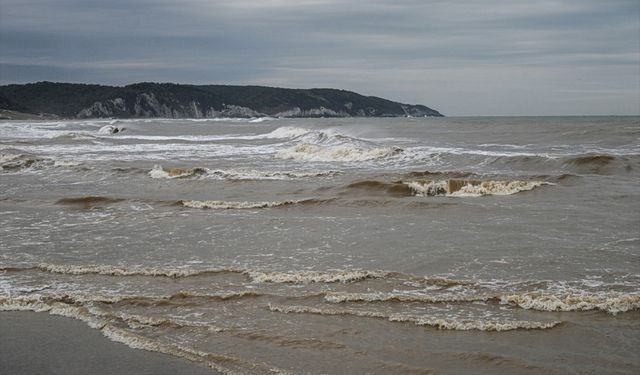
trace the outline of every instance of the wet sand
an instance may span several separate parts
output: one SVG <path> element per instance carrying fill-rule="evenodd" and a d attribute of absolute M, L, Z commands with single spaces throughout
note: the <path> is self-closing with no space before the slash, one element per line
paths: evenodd
<path fill-rule="evenodd" d="M 122 344 L 110 341 L 97 330 L 88 327 L 85 323 L 68 318 L 41 313 L 27 312 L 0 312 L 0 374 L 17 375 L 59 374 L 63 375 L 86 374 L 104 375 L 111 374 L 137 374 L 170 375 L 175 374 L 206 375 L 216 374 L 216 372 L 204 366 L 165 354 L 133 349 Z"/>

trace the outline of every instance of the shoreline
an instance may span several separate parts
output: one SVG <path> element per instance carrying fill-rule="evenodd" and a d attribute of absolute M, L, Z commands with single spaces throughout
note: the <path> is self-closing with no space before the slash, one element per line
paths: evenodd
<path fill-rule="evenodd" d="M 99 331 L 88 326 L 83 322 L 71 318 L 53 315 L 43 312 L 17 311 L 1 311 L 0 317 L 0 373 L 13 375 L 42 374 L 59 375 L 90 374 L 101 375 L 120 374 L 163 375 L 183 374 L 204 375 L 219 374 L 214 370 L 204 365 L 166 354 L 131 348 L 124 344 L 111 341 Z"/>

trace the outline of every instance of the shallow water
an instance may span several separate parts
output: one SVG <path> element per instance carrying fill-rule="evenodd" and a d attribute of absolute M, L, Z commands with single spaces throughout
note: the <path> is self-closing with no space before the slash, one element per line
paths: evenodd
<path fill-rule="evenodd" d="M 131 346 L 175 354 L 229 373 L 446 373 L 636 373 L 640 368 L 640 186 L 640 117 L 569 117 L 565 118 L 449 118 L 403 119 L 108 120 L 0 123 L 0 309 L 46 311 L 82 319 L 111 338 Z M 108 126 L 125 129 L 110 135 Z"/>

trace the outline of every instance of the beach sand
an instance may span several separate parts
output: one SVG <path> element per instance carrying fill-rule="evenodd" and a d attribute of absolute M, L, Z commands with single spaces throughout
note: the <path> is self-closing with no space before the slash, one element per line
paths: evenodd
<path fill-rule="evenodd" d="M 0 312 L 0 374 L 15 375 L 62 374 L 66 375 L 81 374 L 109 375 L 114 374 L 139 374 L 168 375 L 172 374 L 209 375 L 217 373 L 203 365 L 164 354 L 129 348 L 123 344 L 110 341 L 97 330 L 88 327 L 85 323 L 68 318 L 41 313 L 27 312 Z"/>

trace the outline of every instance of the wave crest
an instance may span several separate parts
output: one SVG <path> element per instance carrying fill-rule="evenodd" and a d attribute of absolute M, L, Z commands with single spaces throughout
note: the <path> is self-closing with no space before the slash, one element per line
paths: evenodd
<path fill-rule="evenodd" d="M 190 177 L 205 174 L 207 171 L 203 168 L 164 168 L 160 165 L 155 165 L 149 173 L 150 177 L 158 179 L 163 178 L 169 178 L 169 179 Z"/>
<path fill-rule="evenodd" d="M 343 145 L 327 146 L 308 143 L 301 143 L 289 149 L 277 152 L 276 157 L 283 159 L 287 159 L 299 161 L 334 162 L 351 162 L 366 161 L 385 158 L 396 155 L 403 152 L 401 148 L 394 147 L 364 148 L 351 145 Z"/>
<path fill-rule="evenodd" d="M 579 311 L 598 310 L 614 314 L 640 309 L 640 295 L 579 295 L 569 294 L 558 296 L 558 295 L 539 293 L 527 293 L 523 294 L 516 294 L 504 295 L 500 297 L 500 303 L 514 305 L 522 308 L 541 311 Z"/>
<path fill-rule="evenodd" d="M 383 278 L 389 274 L 388 272 L 380 271 L 359 270 L 347 271 L 309 271 L 287 272 L 274 272 L 254 271 L 250 270 L 245 273 L 255 282 L 286 283 L 344 283 L 372 279 Z"/>
<path fill-rule="evenodd" d="M 333 170 L 323 171 L 310 171 L 306 172 L 296 171 L 270 171 L 248 170 L 229 170 L 211 169 L 199 167 L 187 168 L 166 168 L 156 164 L 148 173 L 151 178 L 159 179 L 192 178 L 206 178 L 226 180 L 274 180 L 295 179 L 319 177 L 332 177 L 341 173 Z"/>
<path fill-rule="evenodd" d="M 546 322 L 524 321 L 459 320 L 436 318 L 397 313 L 393 314 L 388 314 L 370 311 L 343 309 L 323 309 L 299 305 L 287 306 L 273 304 L 269 304 L 269 309 L 274 312 L 289 313 L 303 313 L 321 315 L 343 315 L 383 319 L 393 322 L 409 322 L 419 326 L 427 326 L 443 330 L 469 330 L 492 331 L 504 331 L 522 329 L 548 329 L 563 323 L 559 321 Z"/>
<path fill-rule="evenodd" d="M 304 201 L 282 201 L 260 202 L 249 202 L 245 201 L 243 202 L 208 200 L 204 201 L 194 200 L 180 200 L 179 203 L 185 207 L 201 209 L 254 209 L 273 208 L 294 205 Z"/>
<path fill-rule="evenodd" d="M 532 190 L 540 186 L 550 184 L 549 182 L 535 181 L 526 181 L 514 180 L 510 181 L 478 180 L 459 180 L 452 179 L 440 181 L 415 181 L 405 182 L 406 185 L 410 187 L 416 196 L 442 196 L 465 197 L 476 197 L 490 195 L 512 195 L 520 192 Z"/>

